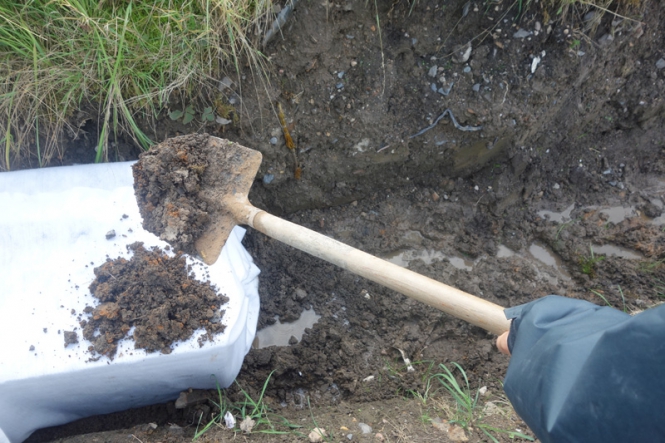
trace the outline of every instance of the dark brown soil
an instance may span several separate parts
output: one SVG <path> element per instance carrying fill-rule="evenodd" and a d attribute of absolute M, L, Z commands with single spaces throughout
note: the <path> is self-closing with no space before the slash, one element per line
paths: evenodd
<path fill-rule="evenodd" d="M 274 66 L 267 87 L 247 70 L 223 93 L 239 99 L 240 123 L 227 126 L 222 134 L 211 126 L 180 127 L 167 120 L 156 126 L 155 139 L 162 141 L 179 134 L 206 130 L 263 153 L 263 161 L 248 199 L 255 205 L 370 253 L 387 258 L 403 252 L 419 254 L 407 264 L 413 270 L 506 307 L 555 293 L 631 311 L 647 308 L 665 298 L 665 231 L 653 219 L 661 214 L 665 199 L 665 72 L 656 65 L 665 55 L 665 2 L 645 0 L 640 9 L 621 11 L 638 21 L 606 15 L 595 30 L 586 25 L 586 11 L 572 8 L 566 19 L 534 6 L 521 13 L 508 2 L 472 2 L 465 17 L 466 0 L 399 2 L 378 2 L 336 1 L 299 3 L 292 19 L 265 51 Z M 509 358 L 496 353 L 491 334 L 249 230 L 244 243 L 261 270 L 259 328 L 295 320 L 308 308 L 322 317 L 295 345 L 250 350 L 237 381 L 255 399 L 272 372 L 265 394 L 266 403 L 283 416 L 310 429 L 322 422 L 337 441 L 373 439 L 359 435 L 354 419 L 368 421 L 390 441 L 448 441 L 448 436 L 434 432 L 428 417 L 450 418 L 443 407 L 414 400 L 413 392 L 425 393 L 431 364 L 459 362 L 467 372 L 472 388 L 486 386 L 498 396 Z M 144 441 L 189 441 L 198 422 L 214 415 L 214 404 L 205 409 L 135 413 L 132 417 L 160 425 L 153 435 L 128 425 L 112 435 L 94 436 L 113 442 L 127 441 L 129 433 Z M 111 419 L 96 416 L 68 428 L 39 431 L 31 441 L 43 441 L 109 424 Z M 274 102 L 281 101 L 303 175 L 294 177 L 293 156 L 283 138 Z M 429 125 L 448 108 L 461 125 L 484 126 L 480 132 L 459 131 L 446 117 L 424 135 L 408 138 Z M 600 245 L 621 246 L 641 255 L 632 259 L 596 252 Z M 550 251 L 557 264 L 549 266 L 531 256 L 535 244 Z M 249 441 L 301 441 L 297 436 L 251 434 Z M 557 221 L 539 213 L 543 210 L 560 212 L 574 204 L 570 217 Z M 604 209 L 626 207 L 630 216 L 612 222 Z M 458 47 L 473 43 L 469 59 L 461 64 Z M 515 418 L 507 418 L 496 426 L 525 429 Z M 399 349 L 414 362 L 415 372 L 407 372 Z M 209 441 L 234 439 L 232 433 L 214 432 Z M 236 402 L 244 397 L 234 386 L 228 395 Z M 445 88 L 455 82 L 448 97 L 431 89 Z M 488 441 L 476 428 L 470 441 Z M 185 428 L 170 433 L 168 422 Z M 516 38 L 519 30 L 532 34 Z M 69 441 L 85 441 L 86 435 Z"/>
<path fill-rule="evenodd" d="M 200 192 L 202 176 L 209 165 L 208 156 L 199 149 L 207 144 L 208 134 L 193 134 L 191 135 L 170 139 L 142 154 L 140 161 L 132 167 L 135 180 L 135 192 L 143 222 L 143 227 L 168 242 L 175 250 L 195 254 L 194 240 L 201 235 L 210 219 L 207 209 L 208 203 L 197 198 Z"/>
<path fill-rule="evenodd" d="M 225 139 L 210 137 L 206 134 L 194 134 L 166 140 L 141 155 L 139 160 L 133 167 L 135 193 L 143 220 L 143 227 L 168 242 L 177 250 L 182 250 L 192 255 L 199 255 L 209 265 L 216 261 L 229 234 L 237 223 L 226 204 L 228 200 L 240 197 L 246 199 L 261 161 L 261 154 Z"/>
<path fill-rule="evenodd" d="M 101 303 L 94 307 L 86 307 L 85 312 L 91 315 L 88 320 L 82 320 L 83 337 L 92 343 L 89 350 L 93 356 L 106 355 L 113 358 L 119 341 L 128 337 L 134 340 L 135 348 L 155 352 L 170 353 L 174 342 L 188 340 L 199 328 L 206 331 L 199 339 L 200 343 L 214 339 L 215 334 L 223 332 L 225 327 L 221 322 L 224 312 L 219 308 L 229 300 L 223 295 L 219 294 L 211 284 L 198 281 L 189 271 L 185 257 L 181 254 L 171 257 L 158 247 L 147 251 L 139 241 L 127 247 L 134 253 L 129 260 L 123 258 L 109 259 L 102 265 L 94 269 L 95 279 L 90 286 L 91 293 Z M 127 336 L 133 327 L 133 333 Z"/>

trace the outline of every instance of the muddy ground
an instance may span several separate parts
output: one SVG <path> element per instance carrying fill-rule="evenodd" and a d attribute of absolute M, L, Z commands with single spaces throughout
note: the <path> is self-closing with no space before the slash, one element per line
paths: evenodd
<path fill-rule="evenodd" d="M 181 127 L 165 119 L 153 135 L 157 140 L 200 129 L 263 152 L 264 160 L 249 197 L 252 202 L 292 221 L 506 307 L 554 293 L 632 311 L 648 308 L 665 297 L 665 236 L 662 214 L 665 190 L 665 65 L 665 3 L 646 0 L 640 9 L 623 11 L 638 21 L 605 15 L 595 29 L 590 26 L 593 16 L 572 10 L 565 20 L 546 13 L 536 2 L 522 15 L 507 2 L 446 1 L 378 2 L 378 18 L 371 3 L 359 1 L 301 2 L 281 35 L 265 48 L 274 68 L 268 85 L 248 73 L 223 91 L 238 107 L 239 123 L 222 127 Z M 335 433 L 331 441 L 371 441 L 379 431 L 386 441 L 447 441 L 451 436 L 432 425 L 428 418 L 448 419 L 445 408 L 415 400 L 411 391 L 423 392 L 430 364 L 457 362 L 466 370 L 473 388 L 487 386 L 492 403 L 502 404 L 500 383 L 509 361 L 493 349 L 493 335 L 249 230 L 244 243 L 262 271 L 260 328 L 297 320 L 303 311 L 312 310 L 321 317 L 303 336 L 290 339 L 291 345 L 254 349 L 247 356 L 237 383 L 256 397 L 267 378 L 266 401 L 278 414 L 310 430 L 316 423 Z M 29 441 L 48 441 L 74 435 L 65 441 L 190 441 L 198 417 L 214 412 L 209 402 L 176 410 L 173 403 L 83 420 L 69 425 L 37 432 Z M 203 437 L 210 440 L 304 441 L 297 434 L 237 436 L 217 429 Z M 296 158 L 285 145 L 274 102 L 280 102 L 296 146 Z M 497 427 L 527 430 L 508 410 L 485 419 L 498 421 Z M 431 124 L 448 108 L 462 128 L 483 128 L 475 131 L 459 130 L 448 115 L 426 133 L 411 137 Z M 136 149 L 119 143 L 116 156 L 120 159 L 136 158 Z M 407 372 L 400 350 L 415 363 L 415 372 Z M 373 432 L 363 437 L 357 423 L 371 424 Z M 488 440 L 476 427 L 470 441 Z M 231 389 L 232 399 L 243 398 L 237 388 Z"/>

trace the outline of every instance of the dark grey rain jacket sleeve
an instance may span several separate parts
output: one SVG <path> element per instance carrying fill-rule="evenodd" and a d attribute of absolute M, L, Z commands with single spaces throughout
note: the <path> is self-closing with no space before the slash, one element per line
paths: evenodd
<path fill-rule="evenodd" d="M 504 384 L 504 390 L 517 412 L 543 443 L 556 442 L 606 443 L 611 442 L 665 442 L 665 304 L 632 316 L 608 307 L 601 307 L 585 301 L 556 296 L 549 296 L 527 304 L 507 309 L 506 316 L 512 320 L 509 345 L 512 355 Z"/>

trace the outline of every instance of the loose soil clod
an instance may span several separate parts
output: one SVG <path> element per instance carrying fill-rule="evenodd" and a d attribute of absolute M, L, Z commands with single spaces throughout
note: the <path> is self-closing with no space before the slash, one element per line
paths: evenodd
<path fill-rule="evenodd" d="M 190 254 L 196 253 L 192 242 L 202 234 L 206 225 L 210 220 L 207 202 L 198 199 L 203 172 L 208 168 L 208 158 L 201 148 L 206 146 L 209 138 L 208 134 L 193 134 L 167 140 L 149 151 L 141 155 L 141 160 L 133 166 L 133 172 L 135 183 L 135 192 L 143 222 L 143 227 L 171 244 L 177 251 L 181 250 Z"/>
<path fill-rule="evenodd" d="M 225 327 L 221 322 L 224 311 L 219 312 L 219 307 L 227 302 L 229 298 L 219 294 L 211 284 L 199 282 L 190 273 L 182 253 L 171 258 L 159 248 L 147 250 L 138 242 L 127 247 L 135 253 L 130 260 L 119 258 L 108 261 L 94 270 L 96 278 L 90 286 L 90 292 L 102 303 L 95 308 L 86 307 L 85 312 L 91 315 L 90 319 L 81 322 L 84 338 L 94 343 L 89 349 L 92 353 L 115 357 L 119 340 L 126 337 L 129 331 L 134 328 L 133 337 L 136 347 L 152 352 L 159 351 L 170 354 L 173 342 L 189 339 L 197 329 L 204 328 L 207 334 L 199 338 L 200 345 L 217 333 L 223 332 Z"/>

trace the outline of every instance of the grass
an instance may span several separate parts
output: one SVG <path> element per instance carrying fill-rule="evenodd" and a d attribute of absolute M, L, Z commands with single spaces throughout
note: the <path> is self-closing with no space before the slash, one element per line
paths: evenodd
<path fill-rule="evenodd" d="M 608 307 L 613 307 L 612 305 L 602 293 L 601 291 L 597 290 L 591 290 L 591 292 L 601 298 L 605 303 Z M 624 313 L 627 313 L 627 308 L 624 294 L 622 289 L 620 285 L 617 285 L 619 293 L 621 297 L 622 301 L 623 309 L 622 309 Z"/>
<path fill-rule="evenodd" d="M 497 434 L 503 434 L 512 439 L 517 437 L 532 441 L 531 437 L 520 432 L 496 428 L 485 422 L 484 405 L 480 401 L 480 389 L 473 391 L 470 387 L 467 375 L 463 368 L 458 363 L 452 362 L 452 371 L 447 365 L 439 364 L 440 371 L 427 377 L 423 393 L 413 393 L 424 404 L 438 393 L 442 391 L 453 399 L 453 408 L 443 407 L 449 417 L 448 423 L 460 426 L 468 434 L 473 429 L 478 429 L 492 442 L 498 443 Z M 429 419 L 427 412 L 424 417 Z M 457 372 L 457 378 L 453 371 Z"/>
<path fill-rule="evenodd" d="M 589 275 L 589 277 L 594 278 L 596 270 L 597 263 L 605 259 L 605 256 L 595 256 L 592 245 L 589 246 L 590 254 L 587 256 L 583 256 L 579 257 L 579 263 L 583 274 Z"/>
<path fill-rule="evenodd" d="M 212 104 L 209 95 L 225 71 L 239 72 L 244 61 L 255 71 L 263 72 L 266 61 L 256 41 L 272 13 L 272 0 L 156 0 L 149 2 L 130 0 L 0 0 L 0 94 L 0 147 L 4 151 L 0 159 L 0 170 L 8 170 L 20 163 L 42 166 L 63 156 L 63 141 L 81 136 L 81 128 L 88 118 L 97 119 L 97 162 L 109 157 L 109 141 L 123 133 L 129 135 L 139 147 L 147 148 L 153 141 L 140 129 L 175 102 L 201 109 Z"/>
<path fill-rule="evenodd" d="M 237 432 L 251 433 L 253 432 L 277 435 L 291 434 L 302 426 L 292 424 L 283 417 L 273 412 L 271 408 L 264 401 L 265 392 L 269 384 L 273 371 L 267 377 L 259 394 L 255 400 L 248 392 L 238 385 L 243 397 L 242 401 L 232 402 L 228 399 L 226 391 L 218 387 L 218 401 L 215 405 L 219 412 L 215 414 L 211 420 L 195 432 L 194 440 L 196 440 L 211 429 L 226 426 L 224 419 L 225 414 L 230 413 L 236 418 L 239 429 L 233 429 Z"/>

